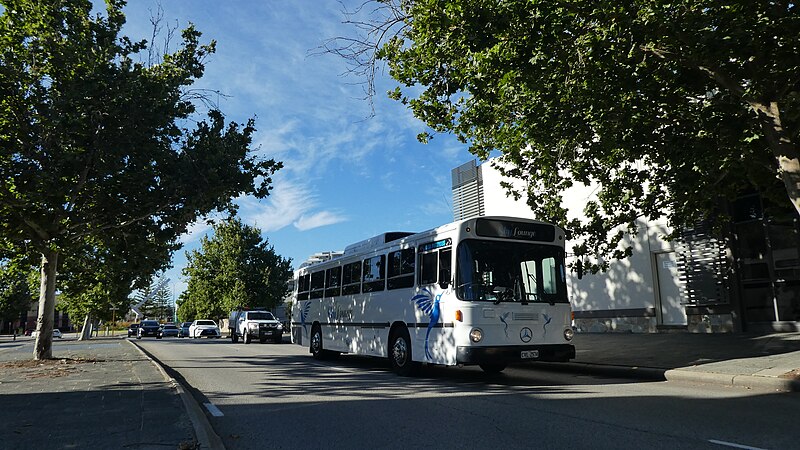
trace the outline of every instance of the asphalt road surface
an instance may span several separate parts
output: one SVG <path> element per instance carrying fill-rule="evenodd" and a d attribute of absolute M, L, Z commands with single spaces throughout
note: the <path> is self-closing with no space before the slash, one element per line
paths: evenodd
<path fill-rule="evenodd" d="M 800 437 L 800 395 L 676 383 L 614 379 L 539 370 L 531 366 L 514 366 L 496 376 L 487 376 L 478 368 L 424 367 L 419 377 L 405 379 L 391 373 L 385 360 L 347 356 L 331 361 L 315 361 L 306 349 L 286 342 L 282 344 L 233 344 L 227 339 L 143 339 L 136 342 L 164 364 L 178 373 L 207 412 L 211 424 L 228 449 L 273 448 L 621 448 L 718 448 L 763 449 L 797 448 Z"/>

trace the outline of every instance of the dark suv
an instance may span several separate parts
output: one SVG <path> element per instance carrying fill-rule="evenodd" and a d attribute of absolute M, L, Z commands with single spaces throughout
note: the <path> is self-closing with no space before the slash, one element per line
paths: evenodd
<path fill-rule="evenodd" d="M 131 323 L 128 328 L 127 331 L 127 335 L 128 337 L 137 336 L 138 338 L 138 329 L 140 324 L 138 323 Z"/>
<path fill-rule="evenodd" d="M 159 323 L 155 320 L 142 320 L 138 328 L 137 339 L 148 336 L 152 336 L 158 338 L 156 339 L 161 339 L 161 335 L 160 331 L 161 327 Z"/>

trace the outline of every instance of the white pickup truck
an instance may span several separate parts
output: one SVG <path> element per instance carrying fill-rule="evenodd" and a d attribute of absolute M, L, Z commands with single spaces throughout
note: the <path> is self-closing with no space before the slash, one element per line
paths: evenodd
<path fill-rule="evenodd" d="M 230 337 L 232 342 L 237 343 L 240 337 L 246 345 L 253 341 L 252 340 L 256 339 L 261 343 L 265 343 L 269 338 L 275 343 L 282 343 L 283 328 L 280 322 L 275 318 L 271 312 L 259 310 L 253 311 L 245 310 L 231 312 L 229 320 Z"/>

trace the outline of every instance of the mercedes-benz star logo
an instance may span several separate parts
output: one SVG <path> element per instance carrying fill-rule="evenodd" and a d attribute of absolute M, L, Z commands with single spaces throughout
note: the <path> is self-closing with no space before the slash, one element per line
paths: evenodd
<path fill-rule="evenodd" d="M 532 337 L 532 330 L 527 327 L 525 327 L 521 329 L 520 334 L 520 338 L 522 342 L 527 343 L 531 341 Z"/>

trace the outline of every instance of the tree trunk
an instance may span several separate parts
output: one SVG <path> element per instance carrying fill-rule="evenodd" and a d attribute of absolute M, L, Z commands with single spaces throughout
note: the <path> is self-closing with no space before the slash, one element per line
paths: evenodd
<path fill-rule="evenodd" d="M 93 324 L 92 319 L 90 313 L 85 316 L 83 327 L 80 335 L 78 339 L 79 341 L 91 339 L 92 330 L 93 328 Z"/>
<path fill-rule="evenodd" d="M 794 157 L 780 156 L 778 158 L 778 162 L 781 170 L 782 178 L 788 194 L 789 198 L 793 205 L 799 217 L 800 215 L 800 157 L 796 151 Z"/>
<path fill-rule="evenodd" d="M 762 120 L 762 126 L 771 149 L 778 163 L 780 174 L 785 186 L 789 199 L 800 217 L 800 147 L 791 140 L 791 135 L 784 127 L 779 106 L 777 102 L 761 104 L 753 104 L 753 109 L 758 113 Z"/>
<path fill-rule="evenodd" d="M 52 250 L 42 254 L 41 273 L 41 277 L 38 316 L 36 329 L 37 333 L 34 348 L 34 360 L 52 359 L 53 322 L 55 310 L 55 285 L 57 264 L 59 253 Z"/>

